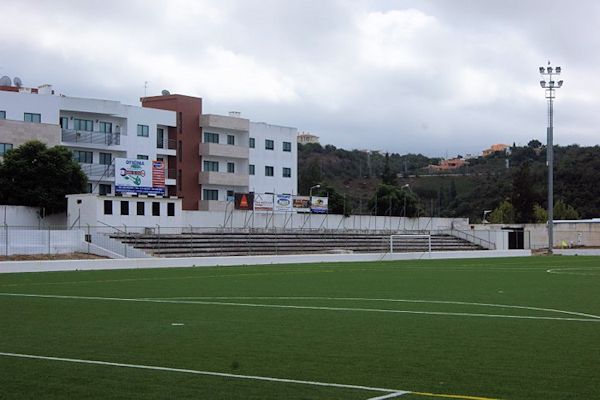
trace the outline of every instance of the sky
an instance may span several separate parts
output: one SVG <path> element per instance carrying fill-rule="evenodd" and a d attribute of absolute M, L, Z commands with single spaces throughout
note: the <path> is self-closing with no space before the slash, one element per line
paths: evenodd
<path fill-rule="evenodd" d="M 560 144 L 597 145 L 600 137 L 600 84 L 597 71 L 600 52 L 600 1 L 586 0 L 576 2 L 524 0 L 395 0 L 101 0 L 0 0 L 3 21 L 0 25 L 0 75 L 19 76 L 27 87 L 50 83 L 56 91 L 69 96 L 111 99 L 138 106 L 140 97 L 160 94 L 162 89 L 203 98 L 203 113 L 224 114 L 236 110 L 249 120 L 293 127 L 319 136 L 322 143 L 348 149 L 366 149 L 444 157 L 477 153 L 495 143 L 524 145 L 534 138 L 546 143 L 547 105 L 540 83 L 539 67 L 551 61 L 553 66 L 561 66 L 564 85 L 557 93 L 554 111 L 554 142 Z"/>

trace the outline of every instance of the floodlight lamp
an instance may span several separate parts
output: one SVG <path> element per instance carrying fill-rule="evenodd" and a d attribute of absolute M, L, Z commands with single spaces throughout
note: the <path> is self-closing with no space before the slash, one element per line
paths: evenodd
<path fill-rule="evenodd" d="M 561 72 L 561 67 L 559 66 L 555 68 L 555 72 L 556 74 L 560 74 Z"/>
<path fill-rule="evenodd" d="M 539 71 L 542 75 L 543 73 L 544 75 L 545 71 L 544 67 L 539 67 Z"/>
<path fill-rule="evenodd" d="M 555 87 L 555 80 L 554 82 L 553 80 L 549 82 L 549 86 L 552 88 L 553 87 Z"/>
<path fill-rule="evenodd" d="M 558 81 L 558 87 L 560 88 L 563 84 L 563 80 L 559 80 L 561 81 Z"/>
<path fill-rule="evenodd" d="M 552 67 L 549 66 L 548 68 L 547 66 L 547 70 L 549 74 L 552 74 L 553 70 Z"/>
<path fill-rule="evenodd" d="M 546 86 L 546 82 L 543 80 L 540 81 L 540 86 L 543 88 L 547 87 Z"/>

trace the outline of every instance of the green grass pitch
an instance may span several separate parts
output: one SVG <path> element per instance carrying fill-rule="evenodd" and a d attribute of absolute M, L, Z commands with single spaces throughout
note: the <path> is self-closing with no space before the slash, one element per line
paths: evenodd
<path fill-rule="evenodd" d="M 404 261 L 377 263 L 301 264 L 295 265 L 0 274 L 0 399 L 293 399 L 531 399 L 591 399 L 600 397 L 600 257 L 531 257 L 527 258 Z"/>

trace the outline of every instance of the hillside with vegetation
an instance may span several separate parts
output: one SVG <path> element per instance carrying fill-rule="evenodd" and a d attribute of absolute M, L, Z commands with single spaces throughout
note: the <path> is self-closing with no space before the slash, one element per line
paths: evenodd
<path fill-rule="evenodd" d="M 298 145 L 299 181 L 299 193 L 308 194 L 310 187 L 320 184 L 321 188 L 312 190 L 316 193 L 331 195 L 333 212 L 362 214 L 457 217 L 467 217 L 473 222 L 481 222 L 485 210 L 493 211 L 486 218 L 489 222 L 506 223 L 546 222 L 547 188 L 546 149 L 538 140 L 531 140 L 527 146 L 512 146 L 507 153 L 503 152 L 468 160 L 468 164 L 460 168 L 443 172 L 431 172 L 426 166 L 439 163 L 440 158 L 430 158 L 420 154 L 390 154 L 340 149 L 330 145 L 323 146 L 316 144 Z M 554 146 L 555 164 L 554 185 L 555 219 L 591 218 L 600 216 L 600 187 L 596 183 L 600 177 L 600 146 L 587 147 L 571 146 Z"/>

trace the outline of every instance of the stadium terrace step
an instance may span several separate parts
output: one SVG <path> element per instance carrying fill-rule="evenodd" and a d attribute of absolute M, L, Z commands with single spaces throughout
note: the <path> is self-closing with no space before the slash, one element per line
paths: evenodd
<path fill-rule="evenodd" d="M 361 253 L 388 252 L 390 245 L 390 234 L 305 232 L 258 233 L 238 232 L 221 232 L 207 233 L 198 233 L 166 234 L 112 234 L 110 237 L 132 246 L 156 257 L 221 256 L 270 255 L 356 252 Z M 447 235 L 431 235 L 431 251 L 457 251 L 480 250 L 482 247 L 462 239 Z M 428 239 L 424 237 L 401 236 L 394 238 L 394 252 L 419 252 L 428 250 Z"/>

